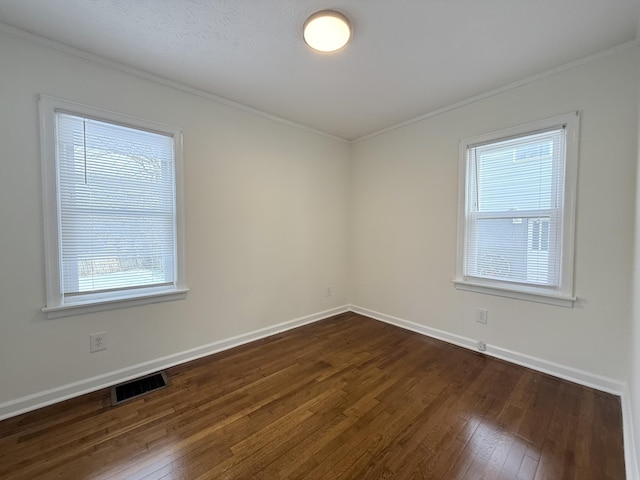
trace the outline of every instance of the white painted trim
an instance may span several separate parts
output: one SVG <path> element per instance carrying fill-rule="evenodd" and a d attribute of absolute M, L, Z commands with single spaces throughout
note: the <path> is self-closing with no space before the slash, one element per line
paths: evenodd
<path fill-rule="evenodd" d="M 459 146 L 458 214 L 457 227 L 456 277 L 454 281 L 456 288 L 473 292 L 500 296 L 572 308 L 576 299 L 573 294 L 576 193 L 577 181 L 580 110 L 569 113 L 501 130 L 478 135 L 461 140 Z M 473 146 L 492 144 L 508 139 L 518 138 L 536 133 L 562 129 L 565 136 L 564 182 L 561 189 L 557 184 L 553 191 L 563 207 L 557 209 L 563 213 L 554 215 L 551 208 L 530 211 L 529 216 L 533 213 L 551 215 L 552 228 L 558 232 L 558 239 L 549 243 L 549 256 L 561 259 L 558 276 L 561 281 L 557 287 L 538 286 L 530 283 L 519 284 L 486 278 L 475 278 L 466 275 L 467 257 L 473 254 L 477 246 L 474 241 L 469 240 L 469 232 L 473 225 L 469 218 L 473 217 L 472 212 L 468 212 L 469 204 L 467 197 L 469 190 L 470 150 Z M 560 196 L 555 188 L 563 192 Z M 558 158 L 553 162 L 561 162 Z"/>
<path fill-rule="evenodd" d="M 640 469 L 637 453 L 637 444 L 635 439 L 630 392 L 627 384 L 620 381 L 520 353 L 487 344 L 484 354 L 585 386 L 616 395 L 621 397 L 621 404 L 623 428 L 624 455 L 627 480 L 640 480 Z M 350 310 L 356 313 L 449 343 L 477 352 L 477 342 L 469 338 L 436 329 L 365 308 L 351 305 Z"/>
<path fill-rule="evenodd" d="M 577 298 L 572 296 L 555 295 L 537 292 L 518 291 L 514 289 L 506 288 L 496 285 L 485 285 L 463 280 L 452 280 L 457 289 L 466 291 L 510 298 L 565 307 L 572 308 Z"/>
<path fill-rule="evenodd" d="M 34 42 L 67 54 L 141 78 L 151 81 L 182 92 L 190 94 L 270 120 L 344 143 L 350 143 L 344 138 L 291 121 L 286 119 L 211 93 L 141 70 L 137 68 L 122 64 L 76 48 L 51 40 L 4 23 L 0 22 L 0 30 Z"/>
<path fill-rule="evenodd" d="M 39 101 L 42 179 L 44 193 L 43 197 L 46 287 L 46 306 L 41 310 L 51 319 L 160 302 L 185 299 L 188 290 L 186 283 L 183 187 L 183 134 L 180 128 L 103 109 L 51 96 L 39 94 Z M 159 287 L 152 287 L 87 296 L 80 301 L 65 303 L 61 281 L 61 208 L 59 194 L 58 158 L 56 145 L 58 145 L 56 117 L 57 112 L 63 112 L 109 122 L 139 130 L 140 129 L 165 135 L 173 140 L 174 170 L 174 186 L 175 248 L 176 258 L 175 285 Z"/>
<path fill-rule="evenodd" d="M 346 312 L 350 311 L 471 350 L 477 351 L 475 341 L 465 337 L 429 327 L 354 305 L 346 305 L 260 329 L 189 350 L 83 380 L 33 394 L 0 404 L 0 421 L 8 418 L 136 378 L 216 353 Z M 485 354 L 586 386 L 621 396 L 625 456 L 627 480 L 640 480 L 634 434 L 630 394 L 627 385 L 615 380 L 489 345 Z"/>
<path fill-rule="evenodd" d="M 350 141 L 351 145 L 404 127 L 457 109 L 529 84 L 553 75 L 567 71 L 598 60 L 604 57 L 618 53 L 634 47 L 640 46 L 640 39 L 636 39 L 611 48 L 553 68 L 548 70 L 483 93 L 443 107 L 414 118 L 404 121 L 380 130 L 357 138 Z"/>
<path fill-rule="evenodd" d="M 640 39 L 630 41 L 608 49 L 531 76 L 446 106 L 419 116 L 390 126 L 372 133 L 353 139 L 348 139 L 303 125 L 220 96 L 182 84 L 136 68 L 128 66 L 40 36 L 4 23 L 0 22 L 0 30 L 74 56 L 184 92 L 194 95 L 268 119 L 347 144 L 354 144 L 389 132 L 457 109 L 520 87 L 550 76 L 584 65 L 602 58 L 640 45 Z"/>
<path fill-rule="evenodd" d="M 625 385 L 621 398 L 621 402 L 623 422 L 624 454 L 625 458 L 626 476 L 626 480 L 640 480 L 640 469 L 636 439 L 635 438 L 633 418 L 632 411 L 633 412 L 631 394 L 629 388 Z"/>
<path fill-rule="evenodd" d="M 476 343 L 468 338 L 408 321 L 396 317 L 358 306 L 351 305 L 350 311 L 387 323 L 418 333 L 459 346 L 473 350 L 476 350 Z"/>
<path fill-rule="evenodd" d="M 144 305 L 185 299 L 189 290 L 185 288 L 159 292 L 147 295 L 139 295 L 135 297 L 125 298 L 112 298 L 105 300 L 88 303 L 66 304 L 42 308 L 42 311 L 46 313 L 47 319 L 53 319 L 71 316 L 98 312 Z"/>
<path fill-rule="evenodd" d="M 607 377 L 524 354 L 488 344 L 483 354 L 500 359 L 588 387 L 616 395 L 622 396 L 626 383 Z M 477 351 L 477 341 L 466 337 L 436 329 L 365 308 L 352 305 L 350 310 L 377 320 L 381 321 L 471 350 Z"/>
<path fill-rule="evenodd" d="M 97 376 L 39 392 L 0 404 L 0 420 L 8 418 L 75 397 L 102 389 L 107 387 L 197 359 L 257 340 L 349 311 L 349 307 L 345 305 L 295 319 L 222 340 L 181 352 Z"/>

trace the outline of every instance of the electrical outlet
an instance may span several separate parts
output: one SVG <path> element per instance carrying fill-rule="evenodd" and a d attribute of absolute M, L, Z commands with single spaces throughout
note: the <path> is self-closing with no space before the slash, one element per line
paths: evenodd
<path fill-rule="evenodd" d="M 326 285 L 328 286 L 325 286 L 325 297 L 326 295 L 328 297 L 332 295 L 332 287 L 330 285 Z"/>
<path fill-rule="evenodd" d="M 483 352 L 486 351 L 486 343 L 483 341 L 479 341 L 478 340 L 477 345 L 478 350 Z"/>
<path fill-rule="evenodd" d="M 99 332 L 101 333 L 90 334 L 90 352 L 93 353 L 100 351 L 107 350 L 106 337 L 106 332 Z"/>
<path fill-rule="evenodd" d="M 476 322 L 478 323 L 487 324 L 488 316 L 488 311 L 487 309 L 477 308 L 476 311 Z"/>

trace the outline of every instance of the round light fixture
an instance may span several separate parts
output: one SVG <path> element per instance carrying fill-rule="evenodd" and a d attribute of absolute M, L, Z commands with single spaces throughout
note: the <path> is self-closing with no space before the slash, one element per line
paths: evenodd
<path fill-rule="evenodd" d="M 330 10 L 323 10 L 315 13 L 308 18 L 304 24 L 303 31 L 303 36 L 306 43 L 310 48 L 320 52 L 333 52 L 341 49 L 347 44 L 351 36 L 351 29 L 348 19 L 343 15 L 338 12 Z"/>

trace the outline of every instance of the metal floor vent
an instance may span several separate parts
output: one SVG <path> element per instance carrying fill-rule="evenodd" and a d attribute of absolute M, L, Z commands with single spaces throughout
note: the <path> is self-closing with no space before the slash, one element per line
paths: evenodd
<path fill-rule="evenodd" d="M 114 406 L 136 398 L 152 391 L 166 387 L 169 383 L 165 372 L 163 371 L 158 373 L 149 375 L 121 384 L 111 387 L 111 399 Z"/>

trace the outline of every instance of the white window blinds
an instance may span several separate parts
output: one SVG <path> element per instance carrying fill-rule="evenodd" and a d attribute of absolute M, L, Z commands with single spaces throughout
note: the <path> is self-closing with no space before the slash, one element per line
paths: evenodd
<path fill-rule="evenodd" d="M 554 289 L 560 287 L 562 267 L 562 240 L 566 150 L 566 130 L 563 126 L 506 139 L 468 146 L 465 200 L 464 278 L 488 279 L 514 284 L 532 285 Z"/>
<path fill-rule="evenodd" d="M 93 294 L 153 287 L 174 285 L 176 280 L 176 207 L 174 157 L 174 139 L 170 136 L 57 111 L 56 122 L 59 204 L 60 270 L 62 293 L 67 302 Z"/>

